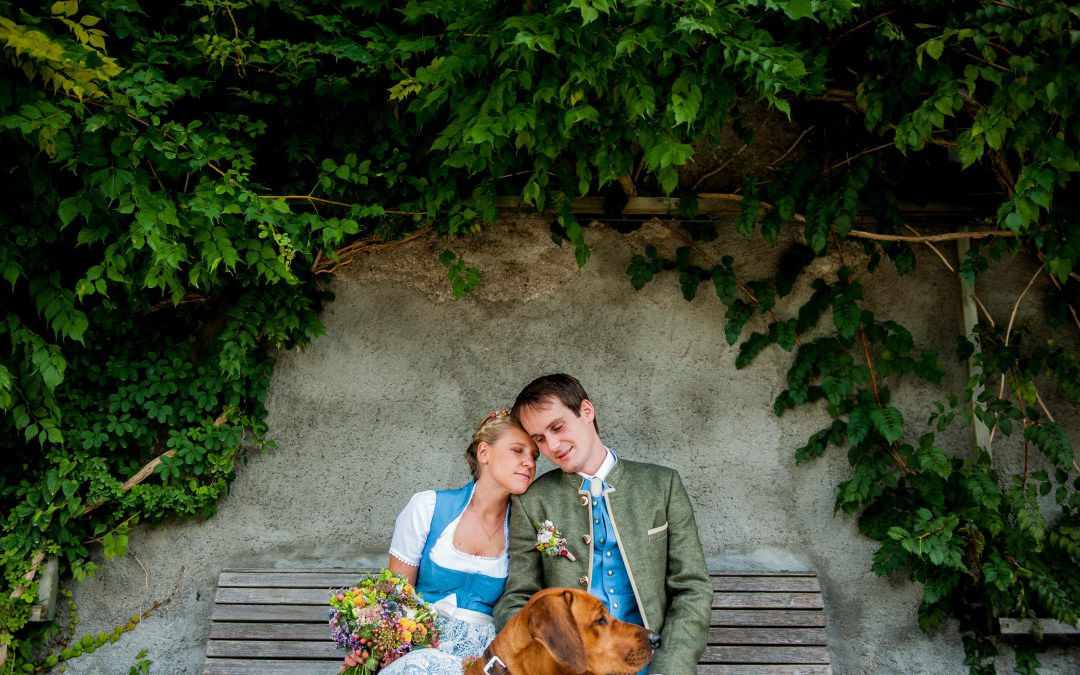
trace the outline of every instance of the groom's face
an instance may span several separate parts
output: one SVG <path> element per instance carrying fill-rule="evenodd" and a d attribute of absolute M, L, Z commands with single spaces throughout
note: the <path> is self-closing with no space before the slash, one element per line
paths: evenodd
<path fill-rule="evenodd" d="M 593 426 L 594 409 L 590 401 L 583 400 L 579 415 L 557 399 L 550 399 L 542 404 L 521 410 L 518 415 L 523 427 L 537 445 L 541 453 L 564 472 L 595 472 L 603 460 L 603 453 L 597 459 L 597 448 L 603 449 Z"/>

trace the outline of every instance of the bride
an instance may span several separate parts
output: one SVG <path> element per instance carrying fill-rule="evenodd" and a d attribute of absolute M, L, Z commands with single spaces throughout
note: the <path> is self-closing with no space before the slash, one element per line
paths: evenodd
<path fill-rule="evenodd" d="M 491 612 L 503 589 L 508 573 L 508 511 L 510 494 L 522 494 L 533 481 L 538 448 L 506 409 L 490 413 L 478 426 L 465 455 L 474 480 L 460 489 L 417 492 L 397 518 L 390 548 L 389 570 L 411 582 L 426 601 L 435 605 L 440 637 L 439 648 L 414 650 L 379 671 L 384 675 L 419 675 L 428 673 L 461 675 L 463 658 L 479 656 L 496 635 Z"/>

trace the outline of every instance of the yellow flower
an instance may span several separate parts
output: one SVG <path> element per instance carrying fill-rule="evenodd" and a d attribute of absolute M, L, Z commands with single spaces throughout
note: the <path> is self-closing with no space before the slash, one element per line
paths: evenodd
<path fill-rule="evenodd" d="M 412 633 L 406 630 L 402 633 L 402 637 L 405 642 L 411 642 L 412 638 Z"/>

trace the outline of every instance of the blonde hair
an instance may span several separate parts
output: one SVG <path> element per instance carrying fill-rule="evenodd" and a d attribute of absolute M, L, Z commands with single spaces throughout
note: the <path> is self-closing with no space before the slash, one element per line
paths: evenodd
<path fill-rule="evenodd" d="M 513 428 L 522 429 L 520 425 L 515 418 L 509 415 L 508 411 L 502 410 L 490 414 L 483 419 L 477 427 L 465 452 L 465 458 L 474 480 L 479 478 L 479 464 L 477 456 L 478 447 L 481 442 L 492 444 L 500 438 L 507 429 Z"/>

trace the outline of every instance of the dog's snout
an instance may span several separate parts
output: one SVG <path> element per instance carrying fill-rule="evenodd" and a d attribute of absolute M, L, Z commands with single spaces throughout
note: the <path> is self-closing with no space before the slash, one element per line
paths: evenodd
<path fill-rule="evenodd" d="M 652 631 L 649 631 L 646 636 L 646 638 L 649 643 L 654 649 L 658 649 L 661 644 L 661 639 L 660 635 Z"/>

